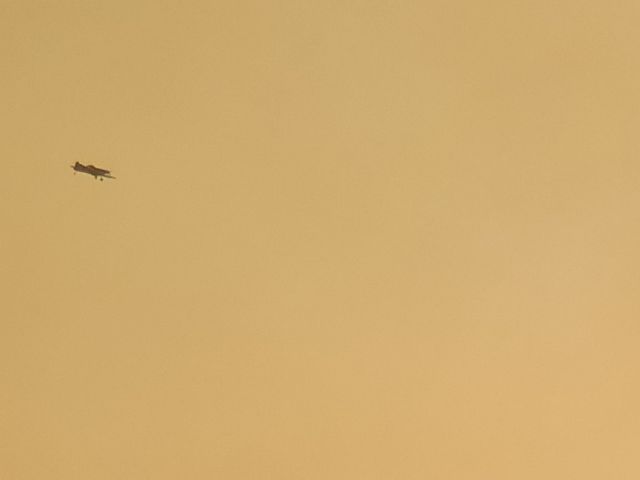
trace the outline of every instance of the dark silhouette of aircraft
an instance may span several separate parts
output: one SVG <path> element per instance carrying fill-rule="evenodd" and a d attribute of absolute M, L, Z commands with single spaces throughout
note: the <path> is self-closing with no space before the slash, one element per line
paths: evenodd
<path fill-rule="evenodd" d="M 91 165 L 84 165 L 76 161 L 74 165 L 70 167 L 74 169 L 74 175 L 75 172 L 86 173 L 92 175 L 97 180 L 99 176 L 101 182 L 105 178 L 109 178 L 113 179 L 117 178 L 111 175 L 109 170 L 102 169 Z"/>

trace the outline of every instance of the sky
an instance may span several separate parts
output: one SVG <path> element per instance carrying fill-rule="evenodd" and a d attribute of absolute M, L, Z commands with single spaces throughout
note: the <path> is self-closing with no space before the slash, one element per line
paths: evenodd
<path fill-rule="evenodd" d="M 7 479 L 388 479 L 566 479 L 639 478 L 640 295 L 639 127 L 640 111 L 639 3 L 632 1 L 464 0 L 234 1 L 0 1 L 1 106 L 0 185 L 0 464 Z M 109 169 L 117 180 L 98 181 L 68 168 L 76 161 Z"/>

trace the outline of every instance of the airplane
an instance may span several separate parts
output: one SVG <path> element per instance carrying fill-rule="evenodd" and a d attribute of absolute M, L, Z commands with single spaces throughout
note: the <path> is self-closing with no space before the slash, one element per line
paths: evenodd
<path fill-rule="evenodd" d="M 117 178 L 111 175 L 109 170 L 102 169 L 91 165 L 84 165 L 77 161 L 71 167 L 74 171 L 74 175 L 75 172 L 86 173 L 92 175 L 97 180 L 99 176 L 101 181 L 103 181 L 103 178 L 109 178 L 113 179 Z"/>

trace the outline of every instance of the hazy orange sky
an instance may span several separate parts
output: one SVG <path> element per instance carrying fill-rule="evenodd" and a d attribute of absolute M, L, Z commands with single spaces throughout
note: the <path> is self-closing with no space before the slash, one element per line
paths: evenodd
<path fill-rule="evenodd" d="M 265 1 L 0 1 L 0 94 L 2 138 L 0 145 L 0 476 L 11 480 L 176 479 L 626 479 L 639 478 L 640 328 L 640 165 L 638 161 L 640 106 L 640 4 L 636 1 Z M 100 182 L 69 169 L 76 160 L 110 169 L 117 179 Z"/>

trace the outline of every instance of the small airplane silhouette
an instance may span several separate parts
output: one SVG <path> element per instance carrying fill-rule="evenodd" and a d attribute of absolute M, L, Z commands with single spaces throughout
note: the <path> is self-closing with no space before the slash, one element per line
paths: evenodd
<path fill-rule="evenodd" d="M 111 175 L 109 170 L 102 169 L 91 165 L 84 165 L 76 161 L 75 164 L 70 167 L 74 169 L 74 175 L 75 172 L 86 173 L 92 175 L 97 180 L 99 176 L 101 182 L 105 178 L 109 178 L 113 179 L 117 178 Z"/>

